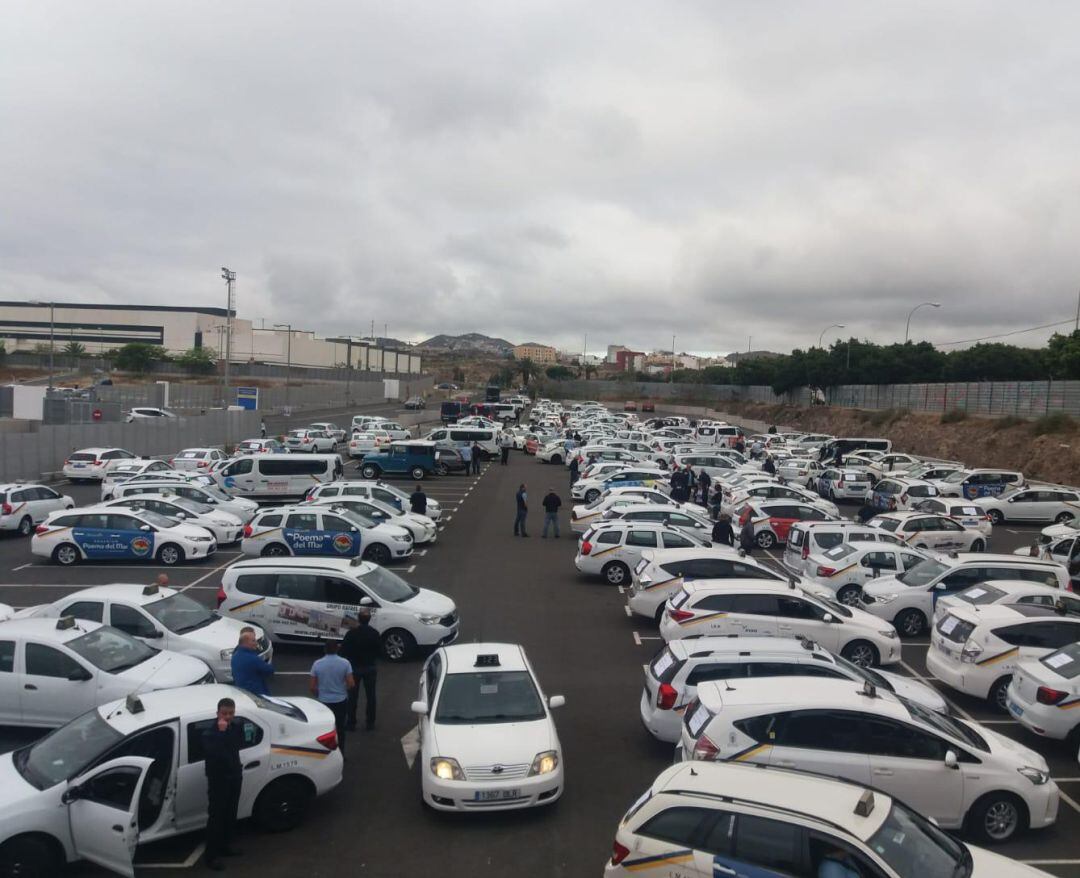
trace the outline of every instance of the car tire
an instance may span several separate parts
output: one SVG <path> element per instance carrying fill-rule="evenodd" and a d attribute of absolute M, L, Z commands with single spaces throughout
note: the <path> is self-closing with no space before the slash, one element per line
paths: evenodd
<path fill-rule="evenodd" d="M 992 509 L 988 514 L 992 525 L 999 525 L 1005 522 L 1005 518 L 1002 512 L 997 509 Z"/>
<path fill-rule="evenodd" d="M 630 571 L 626 564 L 620 561 L 613 561 L 606 564 L 600 573 L 608 584 L 616 586 L 622 585 L 629 581 L 630 575 Z"/>
<path fill-rule="evenodd" d="M 174 566 L 184 561 L 185 557 L 183 549 L 172 543 L 167 543 L 158 550 L 156 557 L 158 562 L 166 566 Z"/>
<path fill-rule="evenodd" d="M 970 552 L 976 553 L 980 553 L 985 551 L 986 547 L 985 541 L 981 539 L 977 539 L 972 542 L 970 548 Z"/>
<path fill-rule="evenodd" d="M 854 664 L 864 667 L 877 667 L 880 663 L 880 655 L 876 647 L 870 642 L 863 640 L 855 640 L 845 646 L 841 652 L 842 656 Z"/>
<path fill-rule="evenodd" d="M 415 466 L 410 471 L 411 478 L 417 481 L 423 480 L 426 476 L 426 471 L 423 467 Z"/>
<path fill-rule="evenodd" d="M 408 631 L 398 628 L 390 630 L 383 634 L 382 639 L 383 654 L 388 661 L 395 662 L 402 662 L 410 658 L 416 648 L 416 640 Z"/>
<path fill-rule="evenodd" d="M 285 777 L 274 781 L 262 790 L 257 799 L 253 808 L 253 816 L 261 828 L 266 832 L 277 833 L 288 831 L 297 827 L 304 819 L 315 796 L 315 792 L 310 782 L 298 777 Z"/>
<path fill-rule="evenodd" d="M 0 846 L 0 876 L 19 876 L 19 878 L 49 878 L 60 873 L 63 863 L 57 843 L 50 838 L 38 835 L 23 835 L 10 839 Z"/>
<path fill-rule="evenodd" d="M 364 479 L 368 479 L 370 480 L 379 478 L 380 472 L 380 468 L 373 464 L 365 464 L 361 466 L 361 475 Z"/>
<path fill-rule="evenodd" d="M 435 471 L 436 475 L 440 476 L 444 476 L 448 475 L 449 471 L 447 465 L 442 463 L 436 464 Z"/>
<path fill-rule="evenodd" d="M 909 608 L 900 612 L 894 620 L 894 626 L 900 636 L 912 637 L 916 637 L 925 630 L 927 623 L 926 618 L 922 612 L 913 608 Z"/>
<path fill-rule="evenodd" d="M 965 830 L 968 835 L 983 844 L 1000 844 L 1012 838 L 1020 831 L 1027 828 L 1029 822 L 1027 809 L 1022 800 L 1011 793 L 1001 791 L 987 794 L 976 801 L 969 811 L 965 820 Z"/>
<path fill-rule="evenodd" d="M 392 554 L 389 548 L 380 543 L 373 543 L 366 548 L 362 554 L 363 559 L 384 567 L 392 558 Z"/>
<path fill-rule="evenodd" d="M 285 546 L 279 543 L 273 543 L 265 547 L 264 547 L 260 554 L 263 557 L 279 557 L 288 556 L 289 552 Z"/>
<path fill-rule="evenodd" d="M 81 559 L 81 555 L 77 547 L 70 543 L 64 543 L 57 546 L 53 551 L 52 556 L 52 560 L 56 563 L 62 566 L 71 566 L 78 563 Z"/>
<path fill-rule="evenodd" d="M 1007 690 L 1012 679 L 1012 675 L 1007 675 L 997 680 L 990 688 L 987 695 L 987 701 L 991 708 L 997 710 L 1002 713 L 1008 713 L 1007 701 L 1006 700 Z"/>
<path fill-rule="evenodd" d="M 1055 517 L 1054 522 L 1057 524 L 1063 524 L 1070 521 L 1076 517 L 1072 513 L 1066 512 L 1061 512 Z"/>
<path fill-rule="evenodd" d="M 586 503 L 590 503 L 594 501 L 600 495 L 600 491 L 596 489 L 589 489 L 585 494 L 584 499 Z"/>
<path fill-rule="evenodd" d="M 24 516 L 20 522 L 17 531 L 20 536 L 26 537 L 32 535 L 34 531 L 34 527 L 32 519 L 30 516 Z"/>
<path fill-rule="evenodd" d="M 757 546 L 762 549 L 765 550 L 771 549 L 776 543 L 776 536 L 770 531 L 762 531 L 755 536 L 754 541 Z"/>
<path fill-rule="evenodd" d="M 553 454 L 551 457 L 549 462 L 555 464 L 559 464 L 563 463 L 563 459 L 561 455 L 557 454 Z"/>
<path fill-rule="evenodd" d="M 837 598 L 840 603 L 850 606 L 857 606 L 862 589 L 859 585 L 853 584 L 849 584 L 840 588 L 837 592 Z"/>

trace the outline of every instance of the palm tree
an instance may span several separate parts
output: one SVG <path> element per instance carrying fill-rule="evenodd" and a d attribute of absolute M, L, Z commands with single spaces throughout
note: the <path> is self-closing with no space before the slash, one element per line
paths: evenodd
<path fill-rule="evenodd" d="M 86 353 L 86 349 L 84 345 L 76 341 L 69 341 L 62 349 L 62 353 L 69 356 L 81 356 Z"/>
<path fill-rule="evenodd" d="M 592 364 L 585 364 L 584 368 L 585 378 L 587 380 L 598 371 L 596 366 Z"/>
<path fill-rule="evenodd" d="M 521 375 L 525 385 L 528 386 L 531 377 L 536 374 L 536 364 L 529 358 L 525 358 L 518 364 L 518 371 Z"/>

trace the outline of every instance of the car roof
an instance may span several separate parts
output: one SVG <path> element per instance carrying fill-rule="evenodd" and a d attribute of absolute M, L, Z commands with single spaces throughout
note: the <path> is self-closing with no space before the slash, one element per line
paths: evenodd
<path fill-rule="evenodd" d="M 102 623 L 75 618 L 73 626 L 62 629 L 57 627 L 61 620 L 54 618 L 15 618 L 0 623 L 0 634 L 7 636 L 35 637 L 54 642 L 65 643 L 103 626 Z"/>
<path fill-rule="evenodd" d="M 1057 570 L 1063 567 L 1059 562 L 1041 559 L 1029 556 L 1008 554 L 963 552 L 956 554 L 954 560 L 959 563 L 967 563 L 986 562 L 1018 564 L 1024 566 L 1032 566 Z"/>
<path fill-rule="evenodd" d="M 762 655 L 785 655 L 798 656 L 828 653 L 825 649 L 809 638 L 786 638 L 759 636 L 736 636 L 709 636 L 697 638 L 677 639 L 669 642 L 667 646 L 676 657 L 683 660 L 688 658 L 712 656 L 717 654 Z"/>
<path fill-rule="evenodd" d="M 878 688 L 872 698 L 865 693 L 864 685 L 848 679 L 820 677 L 799 678 L 797 687 L 792 686 L 791 680 L 781 677 L 760 677 L 762 678 L 709 681 L 698 683 L 697 695 L 707 706 L 721 704 L 725 710 L 736 705 L 784 705 L 787 710 L 810 709 L 848 708 L 878 712 L 911 721 L 910 714 L 892 692 Z"/>
<path fill-rule="evenodd" d="M 105 452 L 111 451 L 122 450 L 126 451 L 127 450 L 116 447 L 100 447 L 94 446 L 92 447 L 88 447 L 76 449 L 73 453 Z"/>
<path fill-rule="evenodd" d="M 701 514 L 689 509 L 681 507 L 677 508 L 672 504 L 641 502 L 622 507 L 620 511 L 624 515 L 629 512 L 642 511 L 661 511 L 665 513 L 678 513 L 680 512 L 701 517 L 704 512 L 703 508 Z"/>
<path fill-rule="evenodd" d="M 17 490 L 30 487 L 49 487 L 49 486 L 33 481 L 28 481 L 26 482 L 12 482 L 0 484 L 0 492 L 4 492 L 13 490 Z"/>
<path fill-rule="evenodd" d="M 180 593 L 178 589 L 166 586 L 149 585 L 136 583 L 112 583 L 86 587 L 69 594 L 51 603 L 69 602 L 73 600 L 98 599 L 111 599 L 122 598 L 134 604 L 141 605 L 154 602 Z"/>
<path fill-rule="evenodd" d="M 699 596 L 706 593 L 717 593 L 754 592 L 758 590 L 768 593 L 784 593 L 793 592 L 803 596 L 814 598 L 814 594 L 809 594 L 798 587 L 792 588 L 790 580 L 773 580 L 749 578 L 697 579 L 684 583 L 683 588 L 691 597 Z"/>
<path fill-rule="evenodd" d="M 227 567 L 225 571 L 237 571 L 279 568 L 299 568 L 330 569 L 353 576 L 363 575 L 376 566 L 370 562 L 355 559 L 326 556 L 291 557 L 283 556 L 271 558 L 253 558 L 236 562 Z"/>
<path fill-rule="evenodd" d="M 1057 617 L 1059 615 L 1053 608 L 1038 604 L 1016 604 L 1002 603 L 975 605 L 963 601 L 948 607 L 949 614 L 976 624 L 996 624 L 1004 622 L 1016 623 Z"/>
<path fill-rule="evenodd" d="M 516 644 L 488 643 L 457 644 L 441 648 L 445 658 L 447 673 L 466 673 L 478 670 L 477 661 L 478 656 L 489 655 L 497 655 L 499 664 L 495 666 L 482 665 L 479 670 L 502 671 L 519 671 L 528 669 L 522 647 Z"/>
<path fill-rule="evenodd" d="M 659 564 L 688 559 L 717 557 L 727 559 L 735 557 L 754 565 L 761 566 L 761 562 L 754 558 L 741 553 L 740 549 L 724 544 L 714 544 L 709 547 L 702 546 L 689 548 L 667 548 L 647 549 L 642 552 L 643 558 L 647 551 L 651 556 L 651 562 Z"/>
<path fill-rule="evenodd" d="M 167 718 L 182 716 L 192 712 L 215 711 L 218 701 L 223 698 L 233 699 L 239 712 L 258 709 L 256 702 L 246 690 L 224 684 L 205 684 L 137 693 L 144 710 L 132 714 L 128 709 L 125 698 L 105 703 L 97 708 L 98 714 L 120 733 L 126 735 Z"/>

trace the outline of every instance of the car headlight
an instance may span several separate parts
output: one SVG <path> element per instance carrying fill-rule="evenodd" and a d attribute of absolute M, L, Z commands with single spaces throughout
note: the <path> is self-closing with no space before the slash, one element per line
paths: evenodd
<path fill-rule="evenodd" d="M 534 759 L 529 772 L 529 776 L 535 776 L 547 774 L 553 772 L 557 767 L 559 763 L 559 759 L 557 751 L 551 750 L 538 753 Z"/>
<path fill-rule="evenodd" d="M 1018 772 L 1030 781 L 1037 786 L 1047 783 L 1049 779 L 1049 772 L 1028 766 L 1022 766 L 1017 769 Z"/>
<path fill-rule="evenodd" d="M 434 625 L 439 623 L 442 618 L 442 615 L 428 615 L 418 614 L 416 618 L 423 624 L 428 625 Z"/>
<path fill-rule="evenodd" d="M 880 594 L 874 595 L 875 601 L 878 603 L 889 603 L 894 601 L 898 597 L 898 593 L 887 593 L 885 594 Z"/>
<path fill-rule="evenodd" d="M 886 630 L 878 630 L 877 633 L 882 636 L 889 639 L 898 639 L 898 635 L 895 629 L 890 628 Z"/>
<path fill-rule="evenodd" d="M 213 523 L 215 526 L 222 527 L 228 527 L 233 526 L 231 522 L 224 520 L 214 520 Z"/>
<path fill-rule="evenodd" d="M 209 536 L 195 536 L 191 538 L 191 542 L 196 542 L 200 543 L 205 542 L 211 542 L 213 538 Z"/>
<path fill-rule="evenodd" d="M 433 757 L 430 761 L 430 769 L 433 774 L 441 780 L 465 780 L 464 774 L 457 760 L 447 757 Z"/>
<path fill-rule="evenodd" d="M 228 649 L 220 650 L 220 661 L 229 661 L 234 654 L 235 648 Z"/>

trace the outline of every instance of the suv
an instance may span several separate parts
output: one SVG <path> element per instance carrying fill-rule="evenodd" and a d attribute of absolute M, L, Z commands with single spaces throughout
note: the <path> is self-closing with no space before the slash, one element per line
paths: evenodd
<path fill-rule="evenodd" d="M 804 572 L 811 554 L 821 554 L 843 543 L 856 540 L 865 541 L 879 541 L 899 545 L 903 542 L 898 538 L 884 531 L 851 521 L 840 520 L 827 522 L 797 522 L 790 528 L 782 559 L 784 566 L 799 575 Z"/>
<path fill-rule="evenodd" d="M 437 472 L 436 443 L 422 440 L 393 441 L 388 448 L 364 454 L 359 465 L 361 474 L 364 479 L 377 479 L 385 475 L 407 475 L 414 480 L 421 480 Z"/>
<path fill-rule="evenodd" d="M 630 579 L 632 570 L 640 560 L 641 552 L 646 549 L 667 548 L 690 548 L 712 545 L 707 541 L 694 537 L 671 526 L 652 522 L 631 523 L 615 521 L 601 524 L 589 529 L 581 538 L 574 564 L 579 571 L 588 575 L 600 575 L 611 585 L 625 585 Z"/>

